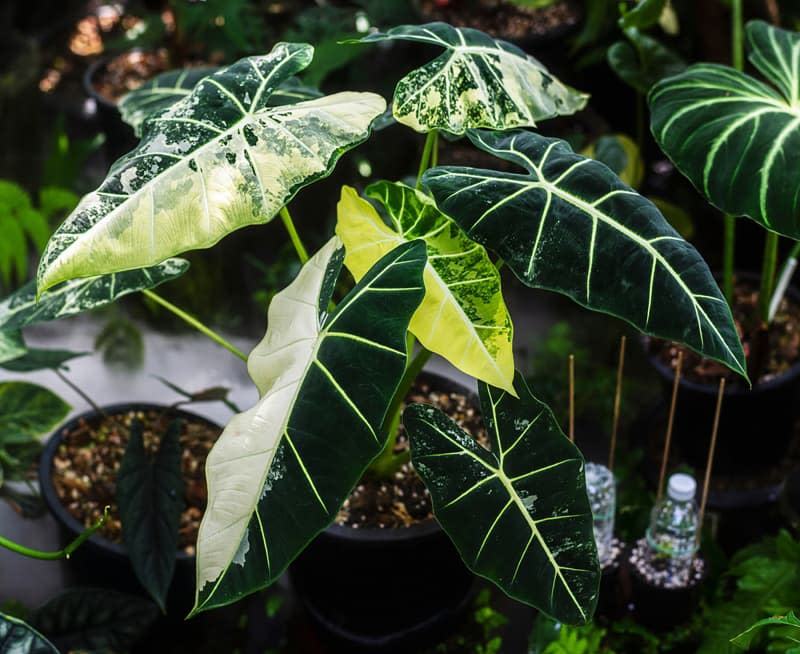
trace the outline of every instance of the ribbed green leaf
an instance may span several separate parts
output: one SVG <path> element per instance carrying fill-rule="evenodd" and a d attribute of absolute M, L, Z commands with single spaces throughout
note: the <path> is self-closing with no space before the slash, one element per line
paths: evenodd
<path fill-rule="evenodd" d="M 314 49 L 307 44 L 278 44 L 269 55 L 246 58 L 200 81 L 189 95 L 144 123 L 142 140 L 136 149 L 116 162 L 98 190 L 87 195 L 51 239 L 41 261 L 37 277 L 39 293 L 62 281 L 154 265 L 169 257 L 191 249 L 210 247 L 230 232 L 252 224 L 268 222 L 304 186 L 329 174 L 342 154 L 367 138 L 372 120 L 385 110 L 385 100 L 376 94 L 346 92 L 283 107 L 269 107 L 269 97 L 278 86 L 310 62 Z"/>
<path fill-rule="evenodd" d="M 774 231 L 795 239 L 800 238 L 800 177 L 796 174 L 800 164 L 800 34 L 774 28 L 761 20 L 747 24 L 746 32 L 751 61 L 778 90 L 746 74 L 725 66 L 710 64 L 693 65 L 680 75 L 664 80 L 654 87 L 649 97 L 652 130 L 657 142 L 678 168 L 713 205 L 730 214 L 747 216 Z"/>
<path fill-rule="evenodd" d="M 36 323 L 54 320 L 101 307 L 131 293 L 155 287 L 166 281 L 179 277 L 189 269 L 189 262 L 175 257 L 153 267 L 69 281 L 50 291 L 44 293 L 36 300 L 36 283 L 30 282 L 0 302 L 0 331 L 19 329 Z"/>
<path fill-rule="evenodd" d="M 441 209 L 464 229 L 469 237 L 500 255 L 518 278 L 530 286 L 544 288 L 566 294 L 587 308 L 623 318 L 645 333 L 683 343 L 745 376 L 745 356 L 728 307 L 702 257 L 668 225 L 655 206 L 622 182 L 603 164 L 573 153 L 566 142 L 523 131 L 505 132 L 469 132 L 470 139 L 480 148 L 523 167 L 527 174 L 460 168 L 433 168 L 423 178 Z"/>
<path fill-rule="evenodd" d="M 0 363 L 4 363 L 18 358 L 22 356 L 27 352 L 22 335 L 21 331 L 17 330 L 12 330 L 0 329 Z"/>
<path fill-rule="evenodd" d="M 200 80 L 219 71 L 218 67 L 211 68 L 190 68 L 166 72 L 147 82 L 122 98 L 118 106 L 123 120 L 131 126 L 136 134 L 140 136 L 144 120 L 169 107 L 189 95 Z M 280 85 L 267 100 L 268 107 L 294 103 L 321 97 L 321 93 L 317 90 L 304 85 L 296 78 L 289 78 Z"/>
<path fill-rule="evenodd" d="M 51 431 L 66 417 L 71 407 L 60 398 L 44 387 L 26 382 L 0 382 L 0 444 L 17 444 L 30 442 Z"/>
<path fill-rule="evenodd" d="M 41 634 L 21 620 L 0 612 L 0 654 L 59 654 L 58 650 Z"/>
<path fill-rule="evenodd" d="M 458 226 L 437 209 L 432 199 L 422 193 L 402 184 L 380 182 L 367 188 L 366 194 L 382 203 L 390 219 L 389 227 L 369 202 L 359 197 L 353 189 L 345 186 L 338 206 L 337 233 L 343 240 L 347 253 L 345 264 L 356 279 L 360 279 L 377 260 L 398 245 L 419 238 L 426 242 L 428 260 L 424 275 L 426 294 L 408 327 L 424 347 L 444 357 L 462 371 L 483 381 L 513 392 L 514 367 L 512 345 L 512 324 L 502 296 L 499 274 L 484 248 L 468 238 Z"/>
<path fill-rule="evenodd" d="M 143 425 L 139 420 L 132 423 L 126 448 L 116 479 L 116 496 L 120 512 L 123 539 L 136 576 L 163 611 L 165 607 L 166 597 L 174 572 L 179 534 L 180 520 L 184 504 L 182 467 L 182 449 L 180 442 L 181 421 L 173 420 L 161 438 L 158 452 L 153 461 L 146 452 L 143 437 Z"/>
<path fill-rule="evenodd" d="M 593 520 L 585 486 L 584 461 L 578 449 L 563 435 L 550 409 L 532 395 L 521 374 L 514 381 L 521 399 L 512 398 L 508 393 L 481 383 L 479 387 L 482 415 L 490 435 L 491 451 L 485 449 L 437 408 L 417 403 L 406 408 L 402 419 L 410 437 L 413 463 L 431 493 L 435 516 L 452 539 L 467 565 L 475 572 L 497 583 L 509 596 L 532 605 L 563 622 L 584 624 L 591 618 L 597 600 L 600 572 L 593 532 Z"/>
<path fill-rule="evenodd" d="M 419 26 L 409 25 L 392 28 L 385 33 L 373 33 L 363 38 L 360 42 L 375 42 L 387 40 L 407 40 L 444 47 L 445 52 L 430 63 L 411 72 L 397 84 L 393 102 L 393 112 L 397 121 L 421 132 L 437 129 L 461 135 L 468 129 L 481 127 L 499 129 L 534 125 L 539 121 L 559 115 L 573 114 L 585 106 L 588 96 L 563 84 L 548 72 L 543 65 L 512 44 L 492 38 L 480 31 L 468 28 L 457 28 L 438 22 Z"/>
<path fill-rule="evenodd" d="M 206 466 L 209 501 L 199 532 L 197 546 L 197 594 L 194 612 L 226 604 L 273 582 L 316 534 L 332 522 L 345 498 L 372 458 L 380 452 L 386 438 L 377 432 L 405 369 L 407 359 L 405 338 L 409 322 L 424 294 L 422 275 L 426 260 L 424 242 L 417 241 L 398 247 L 382 258 L 328 316 L 327 308 L 343 259 L 340 240 L 334 238 L 304 266 L 293 283 L 275 296 L 270 305 L 267 334 L 248 359 L 248 369 L 262 396 L 255 406 L 232 419 L 210 453 Z"/>

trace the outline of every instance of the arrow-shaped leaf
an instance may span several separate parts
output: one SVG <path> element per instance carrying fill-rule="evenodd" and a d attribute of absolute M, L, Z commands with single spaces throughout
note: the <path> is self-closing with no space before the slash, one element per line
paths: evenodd
<path fill-rule="evenodd" d="M 398 245 L 419 238 L 426 242 L 428 259 L 424 274 L 425 297 L 413 317 L 409 328 L 424 347 L 444 357 L 458 368 L 470 375 L 513 393 L 513 377 L 512 324 L 502 296 L 499 274 L 483 247 L 468 238 L 457 225 L 438 210 L 432 199 L 406 185 L 380 182 L 367 188 L 366 195 L 380 201 L 389 215 L 391 226 L 387 226 L 369 202 L 360 198 L 353 189 L 344 186 L 338 209 L 337 233 L 343 240 L 346 250 L 345 265 L 358 281 L 377 260 Z"/>
<path fill-rule="evenodd" d="M 345 498 L 372 458 L 381 451 L 386 436 L 377 433 L 404 371 L 407 358 L 405 339 L 409 322 L 423 295 L 422 273 L 425 265 L 425 246 L 422 240 L 402 245 L 382 258 L 328 317 L 327 308 L 344 256 L 338 238 L 334 238 L 304 266 L 295 281 L 274 297 L 270 305 L 267 334 L 248 359 L 248 369 L 262 396 L 255 406 L 232 419 L 210 453 L 206 465 L 209 503 L 200 528 L 197 545 L 197 594 L 194 612 L 225 604 L 272 583 L 317 533 L 331 523 Z"/>
<path fill-rule="evenodd" d="M 444 23 L 437 22 L 424 25 L 409 25 L 392 28 L 385 33 L 372 33 L 359 42 L 375 42 L 387 40 L 406 40 L 443 47 L 446 51 L 430 63 L 411 72 L 397 84 L 393 102 L 393 112 L 397 121 L 421 132 L 437 129 L 460 135 L 470 128 L 510 129 L 514 127 L 533 126 L 539 121 L 559 115 L 573 114 L 585 106 L 588 96 L 563 84 L 548 72 L 542 64 L 512 44 L 492 38 L 480 31 L 468 28 L 455 28 Z"/>
<path fill-rule="evenodd" d="M 711 203 L 727 213 L 749 217 L 770 229 L 794 239 L 800 238 L 800 146 L 800 34 L 775 28 L 762 21 L 754 21 L 747 24 L 746 31 L 751 62 L 779 91 L 746 74 L 725 66 L 713 64 L 699 64 L 689 67 L 683 74 L 664 80 L 654 87 L 649 97 L 652 131 L 660 146 L 678 168 Z"/>
<path fill-rule="evenodd" d="M 442 211 L 460 225 L 469 237 L 500 255 L 518 278 L 530 286 L 564 293 L 587 308 L 623 318 L 645 333 L 683 343 L 706 356 L 719 361 L 745 376 L 745 358 L 730 311 L 702 257 L 665 220 L 654 204 L 623 183 L 607 166 L 572 152 L 567 142 L 523 131 L 505 132 L 469 132 L 470 139 L 480 148 L 523 167 L 527 174 L 460 168 L 433 168 L 423 177 Z"/>
<path fill-rule="evenodd" d="M 189 262 L 183 259 L 173 258 L 153 267 L 110 274 L 92 278 L 72 280 L 42 294 L 37 301 L 35 283 L 31 282 L 21 287 L 17 291 L 0 302 L 0 334 L 5 334 L 9 330 L 21 329 L 36 323 L 54 320 L 101 307 L 131 293 L 155 287 L 166 281 L 179 277 L 189 269 Z"/>
<path fill-rule="evenodd" d="M 508 595 L 532 605 L 563 622 L 584 623 L 591 618 L 597 599 L 600 573 L 593 533 L 593 521 L 585 487 L 584 462 L 579 450 L 565 437 L 548 407 L 533 397 L 521 375 L 515 380 L 520 400 L 499 389 L 479 383 L 481 409 L 491 440 L 491 451 L 484 448 L 439 410 L 429 405 L 413 404 L 404 411 L 403 422 L 410 436 L 413 463 L 431 493 L 436 518 L 454 542 L 465 562 L 473 571 L 497 583 Z"/>
<path fill-rule="evenodd" d="M 181 428 L 181 420 L 173 420 L 161 438 L 158 453 L 152 461 L 145 451 L 142 421 L 132 421 L 126 450 L 118 471 L 116 483 L 116 495 L 121 517 L 123 539 L 137 577 L 163 611 L 165 607 L 166 595 L 173 576 L 178 546 L 180 519 L 184 504 L 181 462 L 182 450 L 179 439 Z"/>
<path fill-rule="evenodd" d="M 123 120 L 131 126 L 137 135 L 141 135 L 141 130 L 145 119 L 169 107 L 190 94 L 199 81 L 219 71 L 218 67 L 212 68 L 192 68 L 169 71 L 156 77 L 124 96 L 120 101 L 118 106 Z M 321 97 L 321 93 L 317 90 L 302 84 L 297 78 L 292 77 L 283 82 L 270 96 L 267 101 L 268 106 L 275 106 L 294 103 Z"/>
<path fill-rule="evenodd" d="M 384 111 L 385 101 L 373 93 L 340 93 L 288 106 L 270 107 L 268 98 L 279 85 L 310 62 L 314 49 L 307 44 L 278 44 L 269 55 L 246 58 L 200 81 L 190 94 L 144 123 L 142 140 L 136 149 L 116 162 L 99 189 L 85 197 L 51 239 L 41 261 L 37 277 L 39 293 L 64 280 L 150 266 L 189 249 L 210 247 L 233 230 L 252 224 L 268 222 L 303 187 L 329 174 L 342 154 L 367 138 L 372 120 Z"/>

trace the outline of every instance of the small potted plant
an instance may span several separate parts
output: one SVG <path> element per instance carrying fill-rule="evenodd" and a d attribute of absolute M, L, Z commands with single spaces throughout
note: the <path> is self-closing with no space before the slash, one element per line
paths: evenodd
<path fill-rule="evenodd" d="M 398 82 L 391 111 L 396 120 L 427 136 L 417 187 L 384 180 L 367 188 L 365 197 L 350 187 L 342 190 L 335 237 L 309 258 L 285 206 L 301 188 L 329 174 L 340 154 L 368 138 L 371 124 L 384 113 L 385 101 L 375 94 L 346 92 L 279 106 L 270 105 L 270 95 L 312 60 L 311 45 L 279 43 L 269 55 L 244 59 L 199 81 L 189 94 L 143 120 L 141 145 L 113 165 L 105 182 L 87 197 L 52 237 L 39 268 L 37 293 L 43 300 L 65 285 L 151 266 L 181 251 L 211 246 L 229 232 L 280 215 L 304 265 L 293 282 L 270 301 L 266 335 L 247 357 L 202 325 L 196 325 L 243 358 L 261 395 L 258 403 L 231 419 L 209 456 L 206 468 L 209 502 L 198 536 L 196 613 L 234 601 L 275 581 L 313 538 L 330 524 L 367 466 L 395 436 L 402 400 L 431 351 L 476 378 L 490 447 L 482 446 L 433 407 L 415 403 L 403 412 L 414 464 L 430 491 L 435 515 L 468 566 L 510 594 L 566 622 L 588 621 L 596 605 L 599 571 L 580 452 L 565 438 L 548 408 L 536 399 L 514 367 L 511 318 L 504 304 L 498 268 L 505 264 L 525 285 L 562 292 L 590 309 L 616 315 L 650 334 L 676 339 L 744 375 L 744 355 L 727 306 L 701 256 L 668 225 L 655 206 L 621 181 L 608 167 L 573 152 L 567 143 L 526 130 L 545 118 L 582 109 L 587 97 L 561 83 L 516 47 L 473 30 L 435 23 L 368 35 L 363 42 L 405 40 L 439 46 L 445 53 Z M 477 148 L 516 165 L 517 172 L 431 166 L 440 130 L 467 137 Z M 357 280 L 347 294 L 333 294 L 343 263 Z M 147 296 L 168 305 L 149 289 Z"/>
<path fill-rule="evenodd" d="M 733 216 L 746 216 L 765 227 L 765 246 L 761 275 L 738 274 L 734 285 L 733 228 L 727 230 L 721 283 L 744 340 L 753 389 L 726 374 L 724 369 L 690 354 L 685 355 L 675 428 L 684 456 L 699 467 L 706 456 L 718 377 L 729 376 L 720 428 L 724 446 L 720 449 L 719 470 L 734 473 L 746 471 L 755 463 L 772 466 L 784 456 L 794 431 L 795 401 L 800 381 L 800 364 L 795 335 L 800 311 L 800 296 L 790 291 L 781 303 L 786 284 L 775 290 L 779 236 L 800 239 L 797 208 L 798 202 L 797 154 L 800 150 L 800 129 L 795 110 L 798 76 L 796 64 L 800 35 L 754 20 L 745 29 L 749 59 L 770 85 L 742 71 L 743 55 L 738 51 L 736 68 L 702 62 L 656 84 L 649 94 L 652 132 L 658 144 L 680 170 L 712 205 Z M 655 359 L 658 371 L 671 384 L 678 349 L 664 348 Z M 751 448 L 754 433 L 759 433 L 759 448 Z M 764 415 L 770 416 L 769 429 L 762 428 Z M 741 37 L 733 43 L 741 47 Z"/>

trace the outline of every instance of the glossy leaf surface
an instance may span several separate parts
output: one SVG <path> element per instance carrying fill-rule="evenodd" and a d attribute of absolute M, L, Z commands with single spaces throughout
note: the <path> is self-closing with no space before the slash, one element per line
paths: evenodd
<path fill-rule="evenodd" d="M 482 127 L 500 129 L 535 125 L 539 120 L 575 113 L 585 106 L 588 96 L 563 84 L 548 72 L 543 65 L 512 44 L 492 38 L 482 32 L 469 28 L 455 28 L 444 23 L 431 23 L 424 25 L 406 25 L 366 36 L 360 42 L 375 42 L 387 40 L 406 40 L 443 47 L 446 51 L 430 63 L 411 72 L 398 83 L 394 94 L 393 113 L 397 121 L 421 132 L 437 129 L 462 135 L 467 129 Z"/>
<path fill-rule="evenodd" d="M 104 306 L 128 294 L 156 287 L 162 283 L 179 277 L 189 269 L 189 262 L 183 259 L 169 259 L 158 265 L 143 269 L 110 274 L 92 278 L 72 280 L 42 294 L 37 301 L 35 282 L 30 282 L 0 302 L 0 330 L 4 331 L 24 328 L 36 323 L 55 320 Z"/>
<path fill-rule="evenodd" d="M 309 63 L 314 49 L 307 44 L 278 44 L 269 55 L 246 58 L 200 81 L 190 94 L 144 124 L 142 140 L 136 149 L 116 162 L 99 189 L 87 195 L 51 239 L 41 261 L 37 277 L 39 293 L 64 280 L 150 266 L 186 250 L 210 247 L 231 231 L 253 224 L 268 222 L 303 187 L 329 174 L 342 154 L 367 138 L 372 120 L 385 110 L 385 100 L 376 94 L 346 92 L 287 106 L 269 107 L 268 98 L 278 86 Z"/>
<path fill-rule="evenodd" d="M 660 80 L 683 72 L 686 68 L 687 64 L 679 55 L 656 39 L 640 32 L 632 27 L 625 31 L 628 41 L 617 41 L 608 48 L 607 59 L 610 67 L 624 82 L 641 93 L 645 94 Z"/>
<path fill-rule="evenodd" d="M 248 369 L 262 397 L 254 407 L 233 417 L 210 453 L 206 466 L 209 503 L 200 528 L 197 546 L 197 594 L 194 612 L 229 603 L 274 581 L 318 532 L 328 526 L 369 462 L 381 451 L 386 438 L 377 432 L 406 366 L 406 336 L 409 322 L 424 293 L 422 275 L 426 259 L 424 242 L 419 241 L 400 246 L 381 259 L 328 316 L 327 309 L 344 255 L 338 238 L 334 238 L 305 265 L 292 284 L 276 295 L 270 304 L 267 333 L 248 358 Z"/>
<path fill-rule="evenodd" d="M 174 420 L 162 435 L 158 451 L 153 460 L 145 450 L 142 422 L 132 421 L 125 453 L 117 473 L 116 494 L 122 526 L 122 536 L 136 576 L 163 611 L 165 607 L 166 597 L 173 575 L 178 547 L 180 521 L 184 503 L 184 488 L 181 464 L 182 448 L 179 441 L 181 428 L 181 420 Z"/>
<path fill-rule="evenodd" d="M 19 444 L 33 441 L 55 429 L 65 418 L 72 407 L 46 388 L 32 383 L 15 381 L 0 383 L 0 444 Z"/>
<path fill-rule="evenodd" d="M 27 350 L 20 330 L 12 330 L 0 329 L 0 362 L 7 362 L 18 358 L 24 355 Z"/>
<path fill-rule="evenodd" d="M 132 127 L 137 135 L 141 135 L 141 130 L 145 119 L 169 107 L 189 95 L 200 80 L 219 71 L 218 67 L 212 68 L 192 68 L 169 71 L 158 76 L 123 97 L 118 105 L 122 119 Z M 270 107 L 294 103 L 321 97 L 321 93 L 315 89 L 304 85 L 296 78 L 288 78 L 269 96 L 267 103 Z"/>
<path fill-rule="evenodd" d="M 652 131 L 659 145 L 679 169 L 712 204 L 729 214 L 747 216 L 774 231 L 795 239 L 800 238 L 800 179 L 796 174 L 800 163 L 800 34 L 777 29 L 762 21 L 753 21 L 745 27 L 750 61 L 777 89 L 733 68 L 712 64 L 694 64 L 682 74 L 663 81 L 654 87 L 649 97 Z"/>
<path fill-rule="evenodd" d="M 345 186 L 338 207 L 337 233 L 343 240 L 346 250 L 345 264 L 357 281 L 383 256 L 398 245 L 420 238 L 425 241 L 428 256 L 424 274 L 425 297 L 413 317 L 409 328 L 424 347 L 442 356 L 465 373 L 513 393 L 514 365 L 512 347 L 512 324 L 502 296 L 499 274 L 483 247 L 468 238 L 458 226 L 437 209 L 432 199 L 403 184 L 380 182 L 367 188 L 366 194 L 380 202 L 389 216 L 391 226 L 386 225 L 372 205 L 358 196 L 354 189 Z"/>
<path fill-rule="evenodd" d="M 62 350 L 56 350 L 33 348 L 28 350 L 21 356 L 5 362 L 0 362 L 0 368 L 15 372 L 30 372 L 48 369 L 55 370 L 66 369 L 65 363 L 73 359 L 88 355 L 90 352 L 77 352 Z"/>
<path fill-rule="evenodd" d="M 109 589 L 73 588 L 60 594 L 30 615 L 30 623 L 45 634 L 63 651 L 128 651 L 132 646 L 158 618 L 159 610 L 153 603 L 140 597 L 130 595 Z"/>
<path fill-rule="evenodd" d="M 585 623 L 591 618 L 597 599 L 600 573 L 593 533 L 593 522 L 585 485 L 584 462 L 579 450 L 564 436 L 550 410 L 532 395 L 521 375 L 516 380 L 519 401 L 500 389 L 479 383 L 482 416 L 490 436 L 491 452 L 482 446 L 441 411 L 429 405 L 413 404 L 404 411 L 403 420 L 410 437 L 413 463 L 431 493 L 436 518 L 454 542 L 466 564 L 476 573 L 493 581 L 510 596 L 527 603 L 566 623 Z"/>
<path fill-rule="evenodd" d="M 58 650 L 41 634 L 24 622 L 12 616 L 0 612 L 0 654 L 59 654 Z"/>
<path fill-rule="evenodd" d="M 728 306 L 701 255 L 669 226 L 653 204 L 626 185 L 603 164 L 574 153 L 566 142 L 522 131 L 506 133 L 472 132 L 468 135 L 479 148 L 521 166 L 527 174 L 463 168 L 433 168 L 423 178 L 441 210 L 459 224 L 472 239 L 495 251 L 525 284 L 566 294 L 587 308 L 623 318 L 647 334 L 681 342 L 706 356 L 718 360 L 744 376 L 744 354 Z"/>

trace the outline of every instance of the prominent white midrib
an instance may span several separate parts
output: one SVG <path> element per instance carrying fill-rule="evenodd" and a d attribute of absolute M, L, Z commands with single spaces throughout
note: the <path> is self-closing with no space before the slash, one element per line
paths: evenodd
<path fill-rule="evenodd" d="M 262 119 L 267 119 L 279 130 L 297 140 L 296 136 L 283 127 L 282 123 L 271 118 L 272 113 L 289 113 L 286 106 L 282 107 L 267 107 L 256 113 L 244 112 L 242 118 L 197 148 L 182 155 L 156 152 L 144 154 L 141 158 L 160 156 L 175 158 L 173 165 L 167 166 L 133 193 L 125 195 L 119 204 L 107 213 L 99 217 L 96 222 L 57 254 L 48 266 L 48 270 L 52 268 L 55 261 L 63 259 L 69 251 L 80 248 L 93 234 L 106 228 L 107 224 L 114 221 L 123 211 L 128 201 L 146 191 L 150 191 L 162 181 L 164 175 L 182 165 L 187 167 L 191 160 L 201 155 L 207 150 L 216 147 L 219 141 L 229 136 L 239 135 L 243 142 L 248 143 L 241 131 L 247 126 L 258 122 Z M 384 100 L 376 94 L 367 92 L 342 92 L 293 104 L 291 114 L 307 112 L 309 105 L 318 104 L 323 112 L 333 114 L 332 108 L 336 106 L 336 102 L 328 102 L 340 96 L 357 96 L 362 99 L 379 98 L 382 104 Z M 98 193 L 93 192 L 85 198 L 89 200 Z M 81 203 L 73 214 L 80 210 L 84 202 Z M 272 218 L 272 215 L 264 220 L 265 223 Z M 156 217 L 151 216 L 151 223 Z"/>

